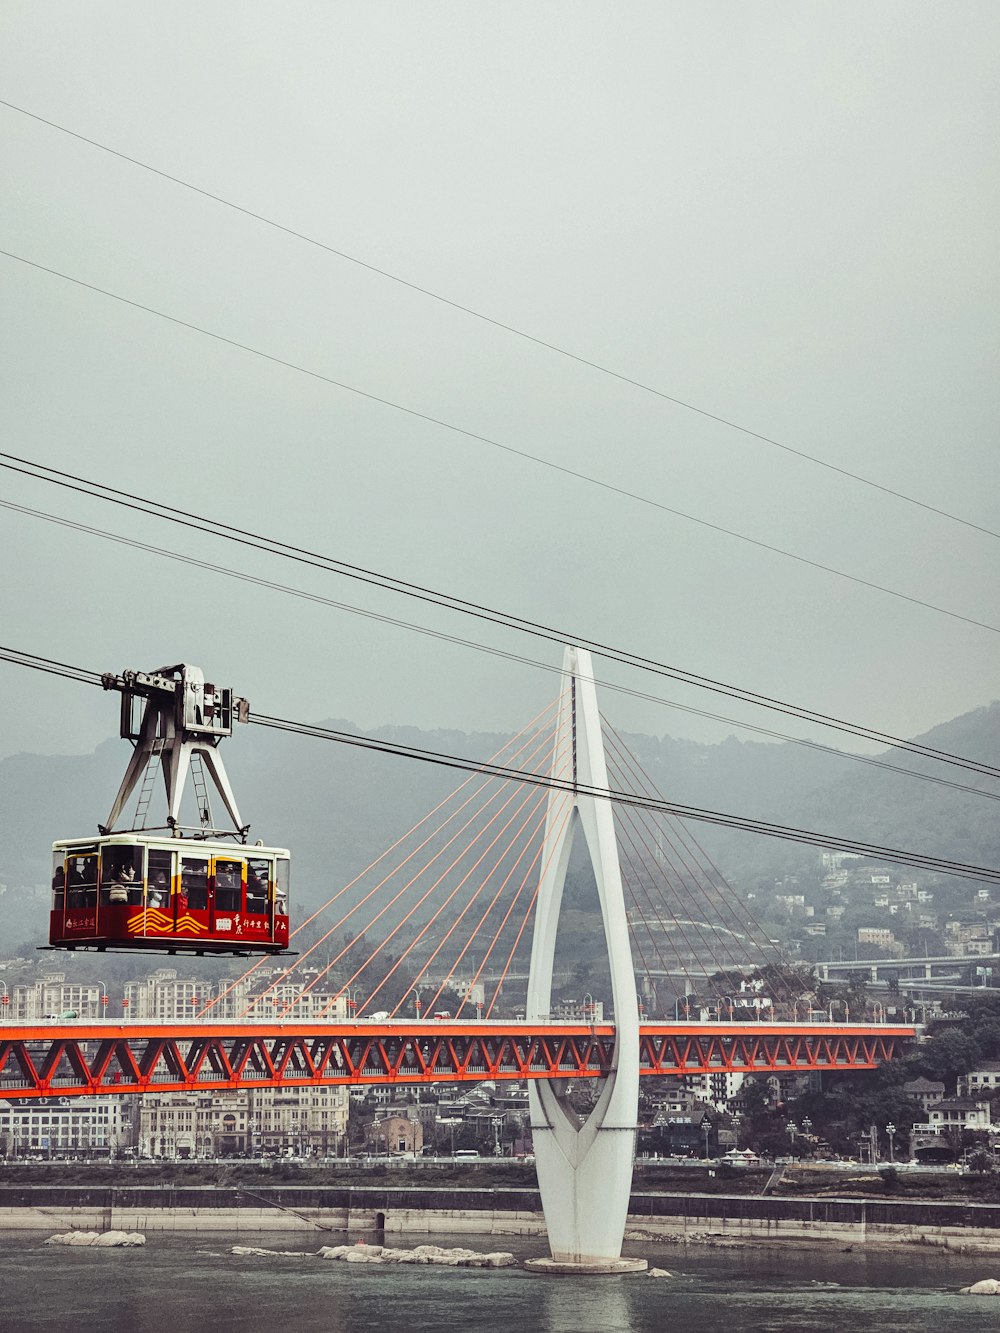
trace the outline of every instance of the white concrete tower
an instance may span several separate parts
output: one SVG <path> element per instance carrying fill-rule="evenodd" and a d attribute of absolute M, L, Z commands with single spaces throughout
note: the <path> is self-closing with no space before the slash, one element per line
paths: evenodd
<path fill-rule="evenodd" d="M 549 792 L 544 848 L 529 976 L 526 1017 L 544 1021 L 550 1014 L 554 953 L 565 879 L 577 826 L 582 829 L 596 879 L 610 965 L 616 1036 L 612 1069 L 592 1114 L 583 1123 L 564 1102 L 564 1085 L 558 1080 L 529 1080 L 529 1103 L 538 1178 L 552 1258 L 528 1263 L 536 1271 L 620 1272 L 645 1267 L 645 1262 L 620 1259 L 631 1188 L 638 1104 L 639 1058 L 639 1019 L 633 967 L 611 802 L 590 792 L 609 788 L 604 749 L 590 654 L 568 646 L 563 663 L 563 691 L 553 756 L 552 775 L 573 784 L 572 793 L 554 789 Z"/>

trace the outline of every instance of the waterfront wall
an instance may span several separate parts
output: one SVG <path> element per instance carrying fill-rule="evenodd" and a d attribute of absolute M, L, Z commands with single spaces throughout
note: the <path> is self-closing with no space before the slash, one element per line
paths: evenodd
<path fill-rule="evenodd" d="M 206 1187 L 89 1187 L 0 1185 L 0 1230 L 33 1230 L 218 1231 L 257 1233 L 294 1230 L 370 1239 L 373 1233 L 543 1236 L 546 1229 L 538 1192 L 532 1189 L 508 1189 L 261 1186 L 258 1190 Z M 881 1240 L 903 1240 L 956 1247 L 974 1240 L 1000 1246 L 1000 1205 L 886 1200 L 792 1199 L 713 1195 L 681 1195 L 634 1192 L 630 1200 L 628 1232 L 631 1237 L 683 1241 L 717 1240 L 739 1242 L 822 1240 L 858 1244 Z"/>

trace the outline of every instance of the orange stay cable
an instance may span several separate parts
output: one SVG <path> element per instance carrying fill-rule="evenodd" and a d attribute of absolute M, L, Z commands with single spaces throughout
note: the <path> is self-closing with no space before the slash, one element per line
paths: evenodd
<path fill-rule="evenodd" d="M 575 808 L 575 801 L 568 792 L 558 798 L 554 790 L 550 789 L 550 799 L 546 814 L 546 835 L 549 830 L 549 816 L 555 808 L 566 807 L 561 814 L 552 818 L 553 836 L 544 838 L 485 954 L 473 983 L 477 983 L 516 906 L 536 864 L 541 861 L 539 876 L 487 1009 L 486 1018 L 490 1017 L 510 968 L 513 957 L 536 903 L 541 882 L 547 870 L 566 825 Z M 572 753 L 567 754 L 564 750 L 566 727 L 557 727 L 553 740 L 552 771 L 564 779 L 572 768 Z M 557 760 L 562 755 L 562 769 L 556 770 Z"/>
<path fill-rule="evenodd" d="M 448 970 L 448 977 L 453 976 L 477 938 L 478 932 L 508 887 L 524 857 L 529 854 L 543 826 L 545 813 L 544 809 L 513 863 L 467 939 Z M 489 879 L 502 862 L 498 861 L 477 892 L 469 901 L 426 962 L 416 980 L 427 971 L 486 887 Z M 528 822 L 546 801 L 546 793 L 542 792 L 537 798 L 522 827 L 526 828 Z M 440 997 L 444 987 L 443 982 L 430 1003 L 432 1007 Z M 392 1017 L 403 1004 L 400 1000 Z M 473 986 L 478 979 L 478 975 L 472 981 Z"/>
<path fill-rule="evenodd" d="M 636 817 L 636 812 L 619 807 L 616 811 L 620 828 L 636 831 L 635 839 L 629 834 L 629 840 L 636 853 L 637 864 L 648 876 L 650 884 L 654 884 L 658 878 L 665 879 L 662 868 L 657 868 L 655 861 L 651 867 L 647 855 L 649 849 L 641 831 L 647 824 Z M 718 970 L 722 966 L 715 952 L 718 945 L 706 936 L 702 923 L 695 921 L 682 923 L 663 896 L 657 900 L 671 916 L 693 957 L 697 957 L 698 951 L 692 946 L 691 937 L 684 926 L 689 925 L 697 934 L 704 955 Z M 628 769 L 611 761 L 623 790 L 635 790 Z M 610 750 L 625 761 L 631 757 L 627 751 L 623 757 L 615 741 L 616 733 L 606 726 L 605 731 Z M 671 857 L 667 857 L 670 868 L 677 877 L 677 885 L 683 893 L 683 874 Z M 639 874 L 648 903 L 659 916 L 659 906 L 655 905 L 645 884 L 644 877 Z M 707 989 L 718 990 L 706 978 L 701 978 L 701 985 Z M 738 967 L 738 962 L 730 950 L 730 965 Z M 693 980 L 682 964 L 682 968 L 689 981 Z M 729 942 L 723 939 L 722 948 Z"/>
<path fill-rule="evenodd" d="M 616 812 L 620 839 L 624 837 L 634 852 L 637 882 L 641 885 L 647 900 L 660 919 L 661 928 L 668 934 L 660 913 L 661 906 L 668 914 L 694 961 L 701 956 L 719 968 L 713 945 L 707 938 L 700 924 L 695 921 L 683 921 L 676 913 L 665 896 L 660 894 L 654 904 L 647 883 L 654 884 L 657 878 L 664 879 L 663 869 L 648 863 L 646 842 L 641 836 L 641 828 L 632 811 L 619 808 Z M 718 988 L 708 976 L 694 978 L 678 955 L 680 970 L 696 990 L 711 990 L 719 999 Z M 696 933 L 700 948 L 694 943 L 689 928 Z"/>
<path fill-rule="evenodd" d="M 460 1015 L 465 1006 L 472 987 L 477 985 L 508 922 L 534 869 L 545 849 L 544 835 L 535 853 L 507 910 L 486 950 L 474 975 L 469 989 L 459 1003 L 457 1014 Z M 571 759 L 563 752 L 564 734 L 568 734 L 565 720 L 561 715 L 554 729 L 551 740 L 552 745 L 549 769 L 553 776 L 563 779 L 567 776 L 571 768 Z M 543 825 L 547 824 L 551 802 L 550 798 L 554 800 L 554 794 L 551 790 L 545 795 L 548 802 L 541 821 Z M 432 1001 L 432 1005 L 436 1004 L 445 986 L 443 981 Z M 557 763 L 562 754 L 562 767 L 557 769 Z M 529 915 L 534 901 L 534 896 L 527 910 Z"/>
<path fill-rule="evenodd" d="M 366 1007 L 412 953 L 430 929 L 434 926 L 496 845 L 523 813 L 532 798 L 538 800 L 534 792 L 523 795 L 519 805 L 510 815 L 506 822 L 468 870 L 438 907 L 365 1001 L 362 1007 Z M 531 812 L 518 824 L 500 855 L 490 867 L 463 913 L 482 891 L 503 858 L 521 835 Z M 428 964 L 443 945 L 443 939 Z M 457 920 L 449 930 L 448 935 L 456 928 Z M 500 816 L 501 809 L 490 823 Z"/>
<path fill-rule="evenodd" d="M 507 781 L 498 777 L 488 777 L 481 782 L 452 813 L 427 835 L 402 861 L 396 865 L 356 904 L 326 931 L 308 950 L 304 951 L 295 964 L 290 968 L 276 981 L 271 983 L 251 1004 L 251 1008 L 262 1001 L 279 984 L 295 971 L 300 966 L 338 930 L 400 870 L 405 866 L 456 818 L 486 791 Z M 409 887 L 437 857 L 441 855 L 481 812 L 482 806 L 480 811 L 476 811 L 446 845 L 438 851 L 425 866 L 418 870 L 411 880 L 395 898 L 406 892 Z M 345 949 L 334 959 L 329 961 L 326 967 L 310 982 L 302 990 L 296 998 L 296 1003 L 313 989 L 326 975 L 347 950 Z M 356 938 L 360 938 L 384 913 L 387 907 L 363 928 Z M 459 793 L 467 786 L 470 779 L 463 783 L 445 801 L 439 804 L 438 809 Z M 525 741 L 519 749 L 512 754 L 511 759 L 517 758 L 535 738 Z M 358 876 L 351 884 L 356 884 L 363 876 Z M 495 799 L 495 794 L 490 796 L 486 804 Z M 427 821 L 425 817 L 415 828 Z M 400 838 L 395 846 L 404 840 Z M 334 898 L 342 896 L 340 892 Z"/>
<path fill-rule="evenodd" d="M 318 944 L 324 942 L 349 919 L 351 915 L 373 897 L 400 870 L 459 814 L 491 787 L 497 787 L 470 817 L 462 827 L 419 868 L 396 894 L 345 946 L 335 958 L 329 960 L 326 967 L 295 997 L 293 1004 L 301 1002 L 367 932 L 421 877 L 502 793 L 507 785 L 507 779 L 486 780 L 463 802 L 461 806 L 386 876 L 349 912 L 330 928 Z M 525 740 L 511 758 L 516 760 L 538 737 L 534 736 Z M 331 1005 L 350 986 L 349 980 L 332 996 Z M 534 758 L 543 743 L 537 745 L 529 758 Z"/>
<path fill-rule="evenodd" d="M 543 861 L 540 876 L 530 900 L 492 996 L 485 1017 L 489 1019 L 495 1006 L 515 953 L 532 912 L 536 904 L 541 878 L 544 874 L 553 855 L 551 847 L 548 855 Z M 561 833 L 573 811 L 574 807 L 571 797 L 567 794 L 566 809 L 556 833 L 556 838 Z M 519 890 L 512 903 L 501 929 L 518 901 L 521 890 Z M 500 935 L 498 930 L 487 954 L 488 959 Z M 544 842 L 536 858 L 540 859 L 544 850 Z M 480 971 L 485 964 L 485 958 Z"/>
<path fill-rule="evenodd" d="M 349 988 L 354 981 L 386 946 L 468 852 L 489 829 L 511 802 L 518 798 L 519 793 L 515 790 L 510 793 L 499 809 L 491 817 L 485 825 L 448 865 L 386 937 L 379 942 L 364 962 L 346 982 L 338 994 Z M 365 934 L 409 889 L 422 872 L 418 872 L 380 911 L 331 964 L 337 962 L 361 936 Z M 474 814 L 433 859 L 431 863 L 458 839 L 475 820 Z M 320 1013 L 319 1017 L 323 1016 L 337 999 L 335 995 Z M 496 797 L 496 793 L 477 813 L 481 814 Z"/>
<path fill-rule="evenodd" d="M 699 881 L 706 895 L 714 895 L 717 907 L 738 934 L 740 926 L 745 928 L 746 938 L 759 949 L 762 962 L 766 962 L 769 950 L 776 954 L 777 962 L 773 963 L 788 992 L 787 961 L 771 943 L 769 937 L 748 905 L 738 898 L 735 891 L 682 821 L 674 817 L 656 822 L 643 811 L 640 816 L 648 827 L 652 822 L 666 838 L 669 847 L 675 851 L 693 879 Z M 631 769 L 639 774 L 644 787 L 644 794 L 661 797 L 654 781 L 619 735 L 618 738 L 624 750 L 624 757 Z M 733 963 L 737 971 L 746 966 L 737 959 Z M 606 723 L 610 732 L 617 736 L 615 729 Z M 675 847 L 675 837 L 682 847 Z M 696 851 L 689 847 L 692 841 Z"/>
<path fill-rule="evenodd" d="M 336 901 L 351 889 L 468 786 L 476 781 L 476 774 L 472 773 L 351 880 L 296 927 L 292 934 L 293 939 L 306 927 L 319 917 Z M 487 762 L 497 763 L 511 746 L 544 718 L 548 717 L 561 703 L 560 695 L 542 709 L 527 723 L 501 746 Z M 259 959 L 237 979 L 199 1011 L 198 1018 L 202 1017 L 265 964 L 274 960 L 270 955 Z M 297 959 L 283 975 L 293 972 L 318 944 Z"/>

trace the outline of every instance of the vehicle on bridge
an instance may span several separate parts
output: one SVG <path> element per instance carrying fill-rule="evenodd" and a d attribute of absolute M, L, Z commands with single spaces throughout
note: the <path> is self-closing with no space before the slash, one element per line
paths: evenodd
<path fill-rule="evenodd" d="M 122 692 L 121 736 L 133 742 L 133 752 L 110 814 L 98 837 L 59 840 L 54 843 L 49 939 L 51 948 L 236 955 L 284 952 L 289 947 L 289 850 L 246 842 L 250 825 L 243 825 L 217 746 L 232 730 L 233 720 L 249 721 L 249 703 L 206 681 L 200 669 L 182 664 L 148 673 L 132 672 L 102 677 L 104 687 Z M 145 826 L 157 771 L 163 774 L 168 806 L 165 825 Z M 181 800 L 187 775 L 192 775 L 198 811 L 198 825 L 181 824 Z M 231 829 L 215 828 L 208 793 L 209 777 L 220 795 L 232 822 Z M 139 789 L 130 831 L 113 831 L 135 788 Z M 135 708 L 142 702 L 141 721 Z"/>

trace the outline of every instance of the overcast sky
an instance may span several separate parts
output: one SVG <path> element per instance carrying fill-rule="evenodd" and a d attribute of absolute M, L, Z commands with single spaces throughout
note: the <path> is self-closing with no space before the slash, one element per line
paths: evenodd
<path fill-rule="evenodd" d="M 1000 532 L 997 426 L 999 7 L 994 3 L 469 3 L 163 4 L 6 2 L 0 11 L 0 97 L 418 285 L 846 470 Z M 3 449 L 359 563 L 897 734 L 912 735 L 995 697 L 998 633 L 889 596 L 444 429 L 0 256 Z M 973 620 L 999 627 L 997 541 L 565 359 L 0 106 L 0 248 L 376 396 Z M 264 711 L 298 718 L 515 731 L 555 693 L 547 674 L 3 509 L 2 643 L 101 670 L 195 661 Z M 3 500 L 558 664 L 558 650 L 0 472 Z M 99 692 L 6 666 L 0 753 L 84 751 L 117 730 L 116 705 Z M 609 697 L 605 710 L 627 728 L 717 741 L 734 729 L 667 708 Z M 683 703 L 766 723 L 746 708 L 619 670 L 614 678 Z"/>

